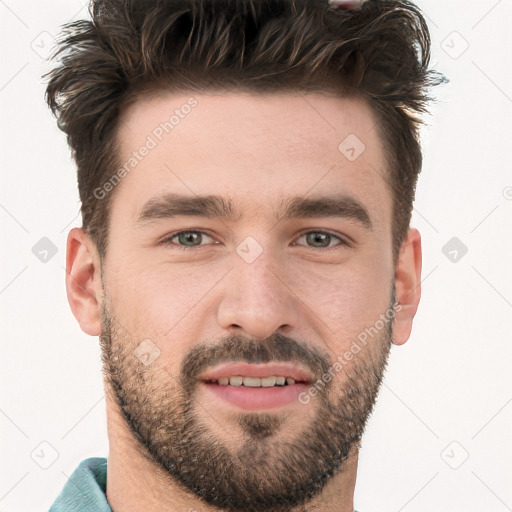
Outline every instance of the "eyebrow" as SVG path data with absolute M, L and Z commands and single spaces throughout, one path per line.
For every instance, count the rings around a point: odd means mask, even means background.
M 137 226 L 142 225 L 163 219 L 172 218 L 178 216 L 197 216 L 209 218 L 217 218 L 235 222 L 245 218 L 236 208 L 231 200 L 217 195 L 191 196 L 169 193 L 150 198 L 144 205 L 136 221 Z M 334 217 L 347 218 L 356 221 L 371 231 L 372 225 L 368 211 L 359 201 L 352 197 L 342 194 L 307 198 L 302 196 L 287 197 L 281 201 L 280 207 L 275 210 L 274 214 L 277 220 L 303 218 Z

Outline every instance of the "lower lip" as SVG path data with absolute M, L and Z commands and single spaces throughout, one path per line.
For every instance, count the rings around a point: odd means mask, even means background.
M 245 410 L 252 410 L 271 409 L 285 406 L 294 403 L 299 403 L 298 395 L 308 389 L 308 385 L 299 383 L 283 386 L 266 388 L 262 387 L 233 386 L 227 385 L 220 385 L 216 383 L 208 383 L 202 382 L 201 386 L 216 397 L 230 404 Z

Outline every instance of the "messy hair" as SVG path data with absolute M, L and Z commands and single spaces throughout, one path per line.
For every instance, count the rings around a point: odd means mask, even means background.
M 419 8 L 407 0 L 367 0 L 360 8 L 347 10 L 331 8 L 326 0 L 92 0 L 89 9 L 91 19 L 66 23 L 52 59 L 57 63 L 47 75 L 46 101 L 57 119 L 59 128 L 65 132 L 77 169 L 83 228 L 92 238 L 102 259 L 106 255 L 109 227 L 110 207 L 116 188 L 104 199 L 93 194 L 121 165 L 116 135 L 121 112 L 142 93 L 159 90 L 174 92 L 212 90 L 242 90 L 254 92 L 333 92 L 338 95 L 363 98 L 374 112 L 386 155 L 386 179 L 393 198 L 393 253 L 396 258 L 409 226 L 417 180 L 422 164 L 419 131 L 429 98 L 429 88 L 446 80 L 441 74 L 429 69 L 430 35 L 424 18 Z

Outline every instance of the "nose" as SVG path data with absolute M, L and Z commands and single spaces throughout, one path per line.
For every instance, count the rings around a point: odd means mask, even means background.
M 269 337 L 279 330 L 284 333 L 297 326 L 300 318 L 300 301 L 287 284 L 287 274 L 290 270 L 284 262 L 280 263 L 264 253 L 256 261 L 249 263 L 242 261 L 236 262 L 235 266 L 223 282 L 222 295 L 218 310 L 218 321 L 221 327 L 233 334 L 244 334 L 249 337 L 261 339 Z

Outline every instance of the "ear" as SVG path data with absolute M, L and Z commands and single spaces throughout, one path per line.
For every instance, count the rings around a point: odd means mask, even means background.
M 74 228 L 68 233 L 66 260 L 66 288 L 68 301 L 73 314 L 84 332 L 92 336 L 99 336 L 101 332 L 101 305 L 103 293 L 101 279 L 101 263 L 96 246 L 88 234 L 81 228 Z
M 396 345 L 402 345 L 409 339 L 411 332 L 413 319 L 416 313 L 419 303 L 421 294 L 421 272 L 422 262 L 421 239 L 419 231 L 414 228 L 410 228 L 406 238 L 401 247 L 395 272 L 395 293 L 396 301 L 400 304 L 396 308 L 394 321 L 393 336 L 393 343 Z

